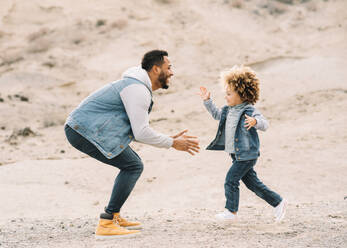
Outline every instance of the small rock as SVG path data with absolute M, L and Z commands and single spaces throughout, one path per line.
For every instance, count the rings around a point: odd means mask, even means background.
M 60 85 L 58 86 L 60 87 L 69 87 L 74 85 L 77 83 L 74 81 L 69 81 L 64 83 Z
M 65 150 L 61 150 L 60 153 L 65 153 Z
M 4 102 L 4 99 L 0 97 L 0 102 Z
M 28 97 L 22 96 L 20 96 L 20 100 L 23 101 L 28 102 L 29 101 Z
M 100 19 L 96 22 L 96 27 L 97 27 L 101 26 L 106 25 L 106 20 Z
M 82 41 L 82 39 L 76 39 L 72 41 L 74 42 L 73 43 L 76 45 L 80 44 Z
M 276 1 L 287 4 L 293 4 L 294 0 L 276 0 Z
M 18 98 L 22 101 L 29 101 L 28 97 L 23 96 L 18 94 L 15 94 L 14 97 Z
M 343 217 L 336 215 L 330 215 L 332 214 L 328 215 L 328 217 L 332 218 L 336 218 L 339 219 Z
M 237 8 L 242 8 L 242 1 L 238 0 L 234 0 L 231 4 L 232 7 Z
M 17 132 L 18 136 L 25 136 L 23 137 L 29 136 L 33 136 L 37 135 L 29 128 L 31 127 L 26 127 L 23 129 L 21 129 Z
M 56 67 L 54 66 L 57 65 L 53 62 L 47 61 L 49 62 L 46 62 L 41 65 L 46 66 L 50 68 Z
M 65 181 L 64 183 L 65 185 L 69 184 L 69 181 Z M 63 224 L 62 222 L 61 224 Z

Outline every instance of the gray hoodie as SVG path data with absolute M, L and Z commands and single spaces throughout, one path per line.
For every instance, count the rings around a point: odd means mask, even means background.
M 146 86 L 142 84 L 132 84 L 124 88 L 120 93 L 121 98 L 130 121 L 132 130 L 136 141 L 143 143 L 149 144 L 157 147 L 170 148 L 173 143 L 173 138 L 155 131 L 149 126 L 149 117 L 148 110 L 151 103 L 152 84 L 148 75 L 147 71 L 143 69 L 139 66 L 135 67 L 131 67 L 123 73 L 122 78 L 134 78 L 144 83 Z

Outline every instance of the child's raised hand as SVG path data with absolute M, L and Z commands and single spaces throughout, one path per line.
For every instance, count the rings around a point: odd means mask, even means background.
M 246 119 L 245 122 L 245 126 L 243 126 L 247 128 L 247 130 L 248 130 L 257 124 L 257 122 L 255 118 L 253 117 L 251 117 L 246 114 L 245 115 Z
M 210 99 L 210 92 L 208 92 L 206 88 L 202 86 L 200 88 L 200 92 L 198 93 L 203 100 L 205 101 Z

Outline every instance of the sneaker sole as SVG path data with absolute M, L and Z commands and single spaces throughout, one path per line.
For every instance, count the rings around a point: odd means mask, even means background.
M 129 230 L 141 230 L 142 228 L 142 226 L 138 225 L 140 226 L 131 226 L 127 227 L 123 226 L 125 228 Z
M 115 235 L 95 235 L 95 239 L 98 240 L 102 241 L 103 240 L 108 240 L 117 239 L 128 238 L 133 237 L 140 234 L 142 232 L 138 232 L 129 234 Z
M 226 219 L 227 218 L 222 218 L 215 216 L 215 220 L 219 222 L 236 222 L 238 218 L 237 217 Z

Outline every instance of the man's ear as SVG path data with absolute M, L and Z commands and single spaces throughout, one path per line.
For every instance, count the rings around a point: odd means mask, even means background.
M 154 73 L 156 74 L 160 74 L 161 68 L 159 66 L 155 65 L 154 64 L 152 68 Z

